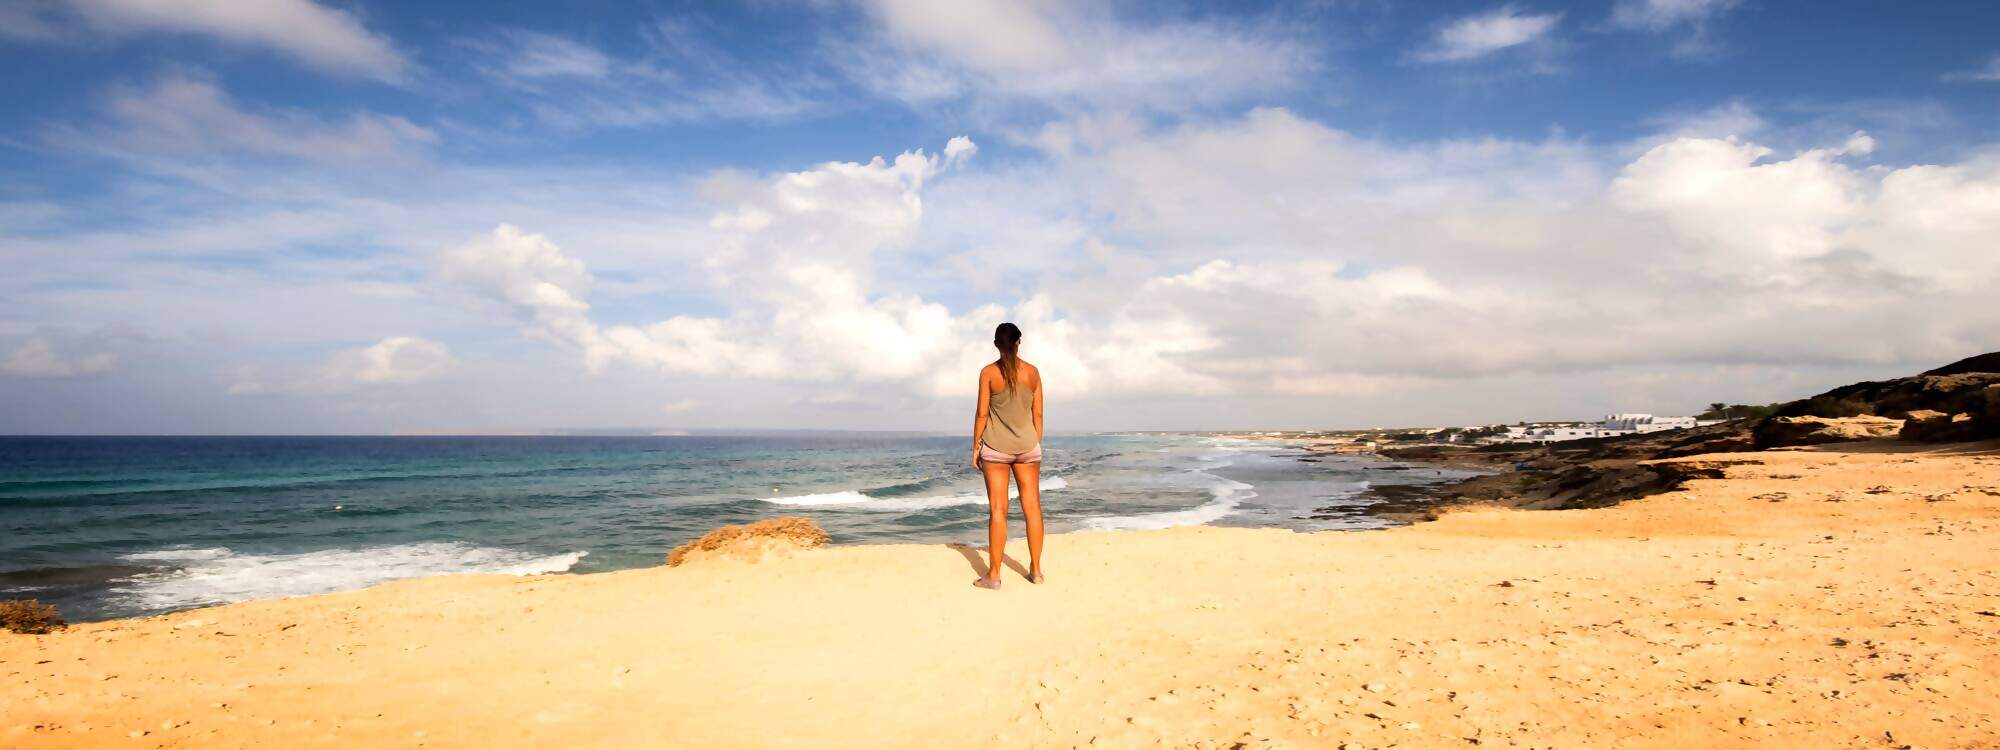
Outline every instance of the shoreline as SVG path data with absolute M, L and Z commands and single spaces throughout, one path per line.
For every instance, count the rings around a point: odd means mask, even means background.
M 1477 472 L 1473 477 L 1417 484 L 1371 485 L 1360 494 L 1373 500 L 1365 505 L 1343 506 L 1339 505 L 1316 509 L 1315 513 L 1379 518 L 1393 522 L 1399 526 L 1437 520 L 1441 512 L 1465 504 L 1456 497 L 1455 489 L 1470 481 L 1507 473 L 1491 460 L 1475 460 L 1466 456 L 1400 456 L 1384 452 L 1379 448 L 1365 448 L 1353 443 L 1303 435 L 1282 435 L 1251 433 L 1225 433 L 1217 436 L 1228 439 L 1275 443 L 1317 455 L 1328 455 L 1391 464 L 1406 464 L 1421 468 L 1460 472 Z M 1379 529 L 1347 529 L 1330 531 L 1362 531 Z
M 1135 746 L 1511 746 L 1855 745 L 1882 742 L 1955 747 L 2000 737 L 1999 645 L 1992 630 L 2000 521 L 2000 444 L 1855 444 L 1665 461 L 1724 464 L 1718 477 L 1612 508 L 1566 511 L 1452 509 L 1437 522 L 1357 534 L 1207 527 L 1052 535 L 1049 585 L 1032 587 L 1012 572 L 999 593 L 970 588 L 977 561 L 942 545 L 848 545 L 696 560 L 680 567 L 538 577 L 450 576 L 401 581 L 352 592 L 230 604 L 153 617 L 85 624 L 49 636 L 0 635 L 0 705 L 10 706 L 0 737 L 9 747 L 332 745 L 527 746 Z
M 1754 420 L 1736 420 L 1693 428 L 1535 444 L 1468 445 L 1447 443 L 1382 444 L 1349 436 L 1330 438 L 1301 435 L 1252 434 L 1232 436 L 1238 439 L 1283 441 L 1307 451 L 1463 472 L 1474 475 L 1455 481 L 1412 486 L 1370 487 L 1366 493 L 1376 498 L 1362 513 L 1403 523 L 1433 522 L 1443 514 L 1463 507 L 1501 507 L 1540 510 L 1557 510 L 1607 507 L 1679 489 L 1687 480 L 1714 474 L 1713 469 L 1697 464 L 1659 463 L 1664 459 L 1753 450 Z
M 589 573 L 656 565 L 669 548 L 717 526 L 794 513 L 813 517 L 841 544 L 907 541 L 929 543 L 983 540 L 986 503 L 982 490 L 950 471 L 918 470 L 916 479 L 859 470 L 796 486 L 772 480 L 768 496 L 749 489 L 712 503 L 697 503 L 684 518 L 679 507 L 636 520 L 669 524 L 671 537 L 643 534 L 586 538 L 570 534 L 468 532 L 448 540 L 379 533 L 385 513 L 408 512 L 391 492 L 372 497 L 366 490 L 344 490 L 314 507 L 297 507 L 286 523 L 360 529 L 328 538 L 287 539 L 283 527 L 250 539 L 222 539 L 197 528 L 188 540 L 165 539 L 0 572 L 0 598 L 37 598 L 60 607 L 69 621 L 89 622 L 147 616 L 234 602 L 333 592 L 409 578 L 479 572 Z M 1065 449 L 1058 469 L 1043 478 L 1042 488 L 1058 499 L 1049 528 L 1054 531 L 1150 528 L 1207 522 L 1254 526 L 1382 525 L 1378 519 L 1358 513 L 1315 514 L 1314 493 L 1349 495 L 1372 463 L 1339 461 L 1330 475 L 1310 464 L 1292 462 L 1299 450 L 1179 435 L 1160 440 L 1080 442 Z M 1261 505 L 1240 509 L 1254 493 L 1231 472 L 1263 486 Z M 1091 470 L 1108 455 L 1143 470 Z M 1403 477 L 1381 473 L 1378 483 L 1408 481 Z M 1064 491 L 1080 476 L 1082 491 Z M 1160 489 L 1158 498 L 1134 489 Z
M 1242 441 L 1276 443 L 1309 453 L 1333 455 L 1375 462 L 1459 471 L 1481 471 L 1482 475 L 1455 481 L 1370 486 L 1361 493 L 1375 500 L 1365 505 L 1324 507 L 1312 511 L 1331 515 L 1383 518 L 1395 522 L 1395 526 L 1306 530 L 1266 527 L 1225 526 L 1216 528 L 1257 529 L 1304 534 L 1386 531 L 1439 520 L 1447 514 L 1464 510 L 1509 508 L 1533 510 L 1569 509 L 1544 503 L 1545 498 L 1492 498 L 1494 487 L 1481 481 L 1506 480 L 1519 474 L 1499 466 L 1518 466 L 1522 459 L 1541 454 L 1543 458 L 1558 452 L 1578 453 L 1577 445 L 1605 443 L 1601 439 L 1529 446 L 1511 446 L 1498 451 L 1481 451 L 1465 446 L 1423 444 L 1412 448 L 1352 449 L 1316 437 L 1265 433 L 1215 433 L 1214 437 Z M 323 592 L 210 603 L 165 612 L 71 621 L 73 625 L 81 625 L 141 621 L 238 605 L 352 593 L 404 582 L 436 579 L 489 577 L 523 579 L 527 578 L 592 576 L 651 569 L 657 565 L 578 573 L 568 570 L 526 574 L 491 572 L 442 573 L 390 579 L 360 587 Z M 1158 529 L 1076 529 L 1049 536 L 1157 531 L 1210 526 L 1205 522 Z M 937 543 L 915 542 L 830 542 L 828 546 L 933 547 Z M 1575 506 L 1580 507 L 1611 507 L 1632 497 Z M 1009 537 L 1010 550 L 1025 544 L 1024 538 Z M 1653 443 L 1675 433 L 1639 437 Z M 963 544 L 949 541 L 943 546 L 957 548 Z

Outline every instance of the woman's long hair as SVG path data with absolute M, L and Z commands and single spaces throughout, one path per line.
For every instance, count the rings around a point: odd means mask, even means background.
M 1010 391 L 1015 387 L 1019 364 L 1018 349 L 1022 334 L 1019 328 L 1014 323 L 1001 323 L 996 329 L 994 336 L 994 344 L 999 351 L 1000 355 L 996 363 Z

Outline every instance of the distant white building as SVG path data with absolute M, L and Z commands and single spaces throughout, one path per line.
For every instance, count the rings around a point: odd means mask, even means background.
M 1612 436 L 1627 433 L 1608 430 L 1593 426 L 1561 425 L 1539 425 L 1524 427 L 1512 427 L 1505 433 L 1495 437 L 1494 442 L 1522 442 L 1543 443 Z
M 1683 429 L 1698 426 L 1699 422 L 1695 417 L 1660 417 L 1649 414 L 1612 414 L 1601 420 L 1600 427 L 1605 430 L 1633 433 L 1646 433 L 1666 430 Z
M 1564 423 L 1509 427 L 1505 433 L 1484 438 L 1485 443 L 1547 443 L 1581 439 L 1611 437 L 1691 428 L 1716 422 L 1699 420 L 1694 417 L 1661 417 L 1649 414 L 1611 414 L 1595 424 L 1585 423 Z

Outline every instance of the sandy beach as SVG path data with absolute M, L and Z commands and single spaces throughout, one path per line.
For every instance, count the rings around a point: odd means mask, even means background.
M 1613 508 L 1565 511 L 1471 510 L 1400 530 L 1336 533 L 1202 527 L 1052 536 L 1047 586 L 1010 576 L 1000 593 L 975 589 L 972 553 L 941 545 L 844 546 L 696 559 L 685 565 L 582 576 L 428 578 L 333 595 L 243 603 L 144 619 L 85 624 L 44 636 L 0 634 L 0 744 L 11 748 L 428 746 L 435 747 L 1985 747 L 2000 743 L 2000 540 L 2000 444 L 1916 445 L 1873 442 L 1677 459 L 1722 466 L 1726 476 Z

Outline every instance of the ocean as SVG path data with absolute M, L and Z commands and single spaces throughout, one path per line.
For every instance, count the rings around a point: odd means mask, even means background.
M 986 503 L 963 436 L 859 433 L 784 433 L 637 437 L 0 437 L 0 598 L 40 598 L 78 621 L 156 614 L 219 603 L 347 590 L 403 578 L 456 573 L 586 573 L 658 565 L 669 550 L 718 526 L 794 514 L 810 517 L 840 543 L 984 543 Z M 1304 531 L 1375 528 L 1390 524 L 1365 513 L 1373 486 L 1437 483 L 1466 474 L 1369 459 L 1313 455 L 1281 443 L 1171 434 L 1050 436 L 1042 481 L 1044 514 L 1050 531 L 1152 529 L 1191 524 L 1280 527 Z M 1061 565 L 1057 546 L 1048 564 Z

